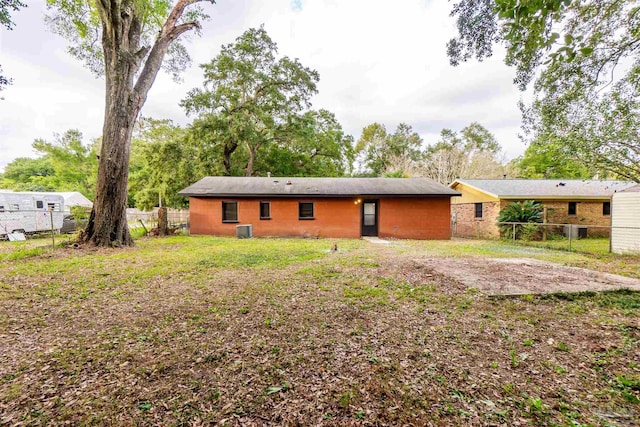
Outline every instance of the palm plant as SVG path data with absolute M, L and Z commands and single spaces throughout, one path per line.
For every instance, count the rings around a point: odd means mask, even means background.
M 515 224 L 515 239 L 529 239 L 538 232 L 538 227 L 532 224 L 542 223 L 542 215 L 543 207 L 541 203 L 531 200 L 527 200 L 522 202 L 514 202 L 508 205 L 501 210 L 498 217 L 498 224 L 502 237 L 513 237 L 514 229 L 514 225 L 504 223 L 530 223 L 533 225 L 523 224 Z

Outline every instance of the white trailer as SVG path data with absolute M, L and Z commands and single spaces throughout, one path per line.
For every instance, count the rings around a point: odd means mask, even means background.
M 43 194 L 31 192 L 0 192 L 0 237 L 5 237 L 9 234 L 15 231 L 26 233 L 36 233 L 40 232 L 51 231 L 53 222 L 53 229 L 58 232 L 63 225 L 64 211 L 64 197 L 60 195 L 50 194 Z

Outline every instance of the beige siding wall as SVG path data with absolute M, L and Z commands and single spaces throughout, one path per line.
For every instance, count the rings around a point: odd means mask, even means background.
M 454 190 L 460 192 L 462 196 L 456 196 L 451 198 L 451 204 L 463 204 L 479 202 L 497 202 L 500 200 L 498 198 L 469 186 L 461 183 L 459 183 L 453 187 Z
M 619 253 L 640 252 L 640 229 L 616 228 L 614 227 L 640 227 L 640 192 L 630 192 L 626 193 L 618 193 L 613 196 L 612 209 L 612 228 L 611 240 L 612 252 Z

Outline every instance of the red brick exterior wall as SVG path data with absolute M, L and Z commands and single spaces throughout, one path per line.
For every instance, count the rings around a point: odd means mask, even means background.
M 450 239 L 451 234 L 450 223 L 450 197 L 435 197 L 433 198 L 406 198 L 380 199 L 379 234 L 381 238 L 388 237 L 412 239 L 430 239 L 437 240 Z
M 192 234 L 222 235 L 235 236 L 237 224 L 252 224 L 254 236 L 293 236 L 312 237 L 359 238 L 361 234 L 361 213 L 362 205 L 354 203 L 358 198 L 284 199 L 242 199 L 200 198 L 190 197 L 190 229 Z M 418 198 L 398 198 L 379 198 L 379 237 L 386 237 L 421 239 L 450 239 L 450 197 Z M 222 201 L 223 201 L 238 201 L 238 223 L 222 223 Z M 302 220 L 298 218 L 298 205 L 299 201 L 314 201 L 314 220 Z M 259 205 L 260 201 L 269 201 L 271 205 L 271 220 L 260 220 Z

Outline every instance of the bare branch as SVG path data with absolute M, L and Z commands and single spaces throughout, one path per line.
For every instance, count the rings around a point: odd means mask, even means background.
M 174 7 L 170 13 L 166 21 L 161 30 L 160 34 L 160 38 L 162 38 L 170 33 L 175 27 L 177 22 L 182 15 L 186 7 L 197 2 L 207 1 L 209 0 L 180 0 Z
M 172 29 L 167 36 L 169 41 L 173 41 L 182 34 L 192 29 L 196 28 L 200 29 L 201 27 L 200 22 L 188 22 L 190 23 L 185 23 L 177 26 Z
M 137 69 L 142 61 L 149 52 L 150 51 L 150 47 L 149 46 L 145 46 L 141 48 L 134 54 L 136 69 Z
M 180 25 L 164 36 L 157 39 L 150 51 L 149 55 L 146 61 L 143 69 L 134 86 L 134 91 L 140 98 L 143 103 L 149 89 L 150 89 L 161 66 L 163 58 L 166 53 L 170 43 L 181 34 L 200 25 L 196 23 L 189 23 Z
M 146 61 L 143 69 L 134 86 L 134 93 L 137 98 L 137 103 L 141 107 L 145 100 L 148 92 L 153 83 L 162 64 L 163 59 L 171 42 L 185 32 L 195 28 L 199 28 L 199 22 L 192 22 L 176 25 L 187 6 L 200 2 L 207 1 L 214 3 L 216 2 L 212 0 L 180 0 L 173 8 L 161 30 L 158 38 L 151 49 Z

